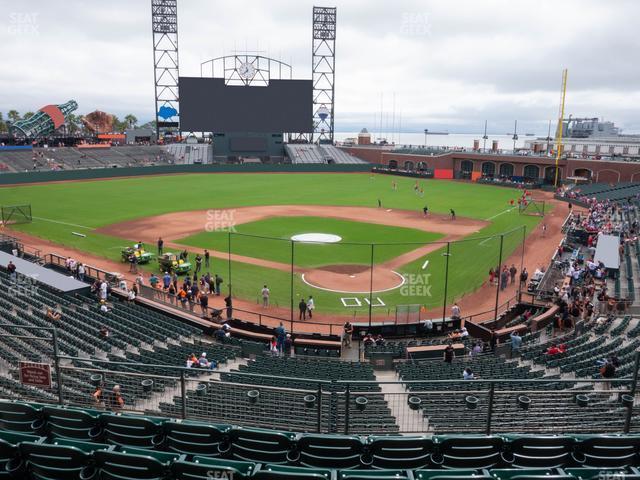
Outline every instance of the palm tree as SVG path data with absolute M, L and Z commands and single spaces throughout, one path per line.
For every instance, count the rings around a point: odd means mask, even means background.
M 20 118 L 19 112 L 16 110 L 10 110 L 7 114 L 9 120 L 13 122 L 15 122 L 19 120 Z
M 0 112 L 0 133 L 4 133 L 7 131 L 7 127 L 5 121 L 4 121 L 2 112 Z
M 34 116 L 34 112 L 28 111 L 30 112 L 26 112 L 23 116 L 23 120 L 27 120 Z
M 135 128 L 137 124 L 138 120 L 136 116 L 132 114 L 129 114 L 125 116 L 124 120 L 129 128 Z

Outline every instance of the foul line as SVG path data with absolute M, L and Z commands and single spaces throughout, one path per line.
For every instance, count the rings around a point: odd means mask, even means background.
M 484 220 L 487 221 L 492 220 L 498 217 L 515 209 L 517 207 L 512 207 L 510 208 L 486 219 Z
M 35 219 L 49 222 L 59 224 L 75 227 L 89 230 L 93 230 L 93 227 L 91 227 L 64 222 L 46 218 L 42 217 L 32 216 L 33 219 Z

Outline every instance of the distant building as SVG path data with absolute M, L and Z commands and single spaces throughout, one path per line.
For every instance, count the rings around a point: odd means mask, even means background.
M 366 130 L 368 129 L 364 128 L 359 132 L 358 137 L 358 145 L 370 145 L 371 143 L 371 134 Z

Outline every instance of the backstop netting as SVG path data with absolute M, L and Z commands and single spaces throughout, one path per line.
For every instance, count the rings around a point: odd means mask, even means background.
M 27 205 L 0 206 L 0 220 L 3 225 L 28 223 L 32 222 L 32 215 L 31 204 Z
M 527 200 L 523 200 L 519 205 L 519 213 L 523 215 L 538 216 L 544 217 L 545 213 L 545 200 L 540 200 L 531 199 Z

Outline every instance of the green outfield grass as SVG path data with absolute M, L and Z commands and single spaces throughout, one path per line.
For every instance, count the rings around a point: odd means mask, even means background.
M 95 233 L 95 228 L 122 221 L 170 212 L 263 205 L 343 205 L 377 207 L 378 198 L 387 208 L 420 211 L 425 204 L 434 212 L 447 213 L 451 207 L 456 210 L 457 215 L 485 220 L 491 222 L 476 237 L 495 235 L 524 226 L 530 231 L 541 219 L 519 215 L 516 210 L 508 211 L 509 201 L 519 196 L 518 190 L 463 182 L 436 180 L 421 181 L 425 192 L 423 199 L 414 194 L 415 179 L 381 175 L 357 174 L 201 174 L 131 178 L 127 179 L 21 186 L 0 189 L 0 205 L 32 204 L 34 223 L 20 225 L 15 228 L 60 244 L 118 261 L 121 247 L 137 240 L 122 232 L 121 238 Z M 452 246 L 447 299 L 452 300 L 476 289 L 485 279 L 489 268 L 497 263 L 499 238 L 461 242 Z M 230 270 L 228 262 L 216 259 L 211 269 L 222 274 L 228 284 L 230 272 L 235 295 L 256 300 L 263 283 L 269 283 L 275 303 L 288 306 L 290 302 L 290 278 L 288 273 L 233 261 Z M 429 275 L 430 289 L 396 290 L 378 295 L 388 307 L 399 304 L 422 304 L 433 307 L 443 303 L 444 258 L 441 250 L 401 268 L 399 272 L 409 275 Z M 294 280 L 294 304 L 299 296 L 313 294 L 319 311 L 349 313 L 366 309 L 345 309 L 340 302 L 341 295 L 309 288 L 297 276 Z M 503 253 L 505 258 L 516 248 L 522 237 L 520 233 L 505 237 Z M 417 234 L 429 236 L 433 234 L 407 229 L 392 234 L 394 242 L 403 242 Z M 361 224 L 346 229 L 360 230 L 361 238 L 370 238 L 376 225 Z M 403 252 L 386 252 L 381 246 L 375 253 L 376 264 Z M 272 235 L 277 222 L 262 226 Z M 391 191 L 391 180 L 398 182 L 398 191 Z M 288 236 L 292 231 L 290 226 L 278 236 Z M 255 251 L 254 256 L 266 255 L 265 251 Z M 429 260 L 428 267 L 422 271 L 424 260 Z M 85 238 L 75 236 L 72 232 L 86 234 Z M 303 257 L 300 261 L 314 261 Z
M 369 244 L 389 242 L 391 245 L 380 246 L 376 258 L 376 262 L 384 262 L 416 248 L 425 243 L 430 243 L 444 237 L 439 234 L 412 229 L 329 218 L 311 217 L 276 217 L 234 226 L 230 240 L 227 231 L 204 232 L 176 241 L 180 243 L 201 249 L 205 248 L 228 252 L 229 239 L 231 243 L 231 253 L 289 264 L 292 260 L 295 265 L 303 267 L 318 267 L 326 265 L 349 264 L 369 264 L 371 255 Z M 333 244 L 316 244 L 296 242 L 292 254 L 291 236 L 305 233 L 328 233 L 340 236 L 343 241 Z

